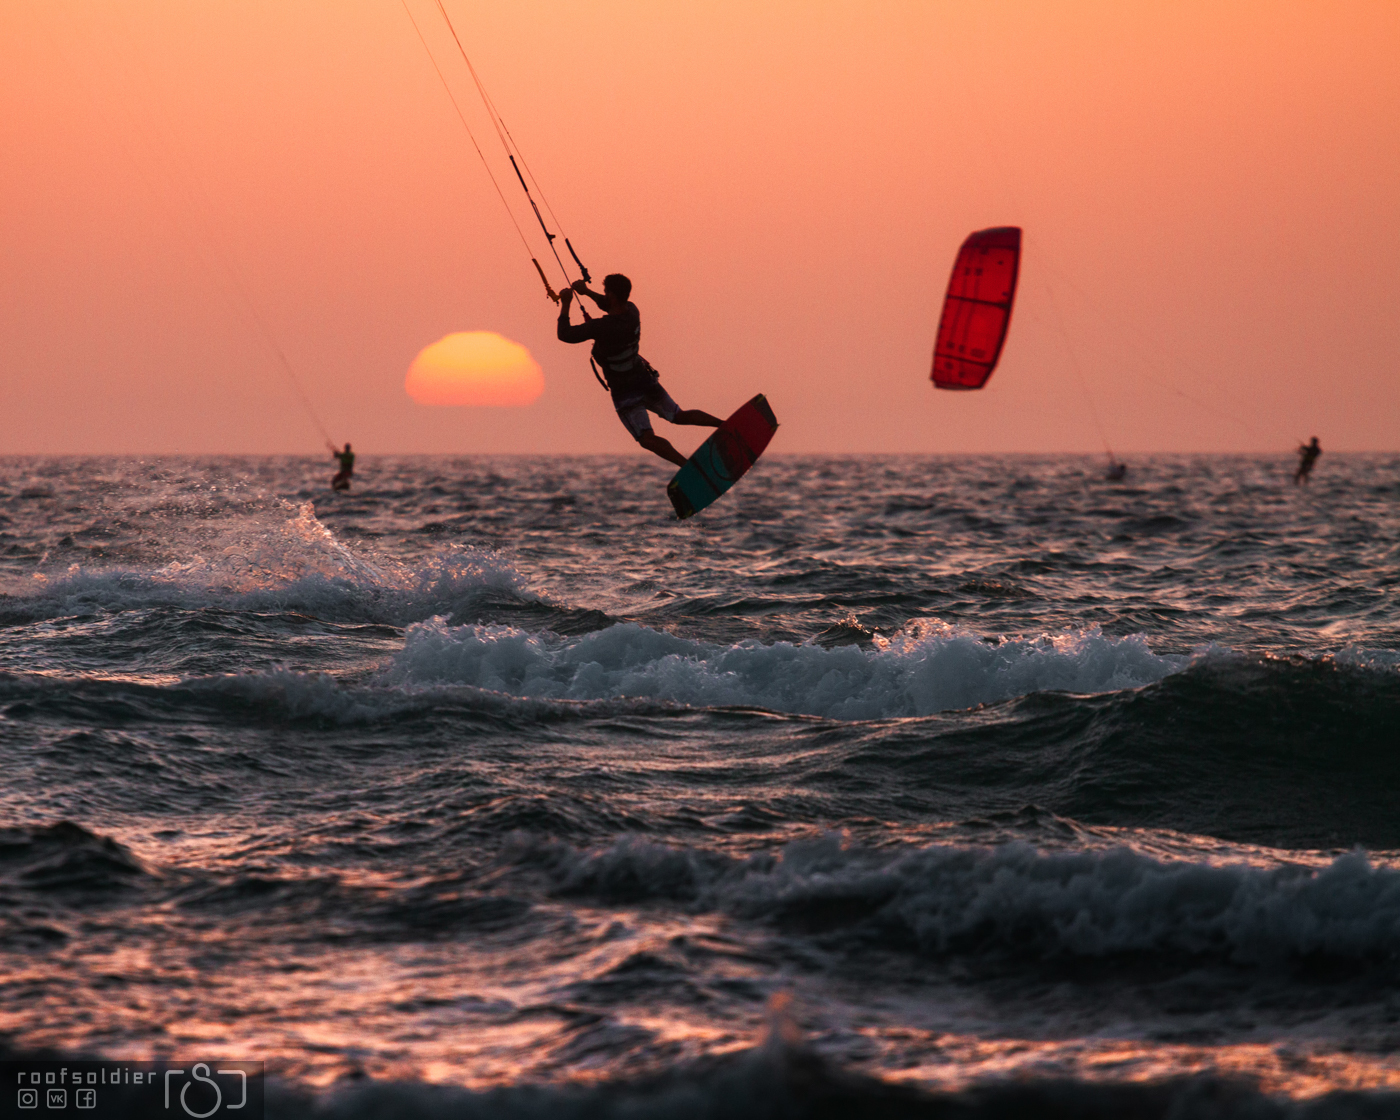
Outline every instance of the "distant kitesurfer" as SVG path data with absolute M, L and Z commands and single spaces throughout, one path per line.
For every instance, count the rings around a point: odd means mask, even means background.
M 339 462 L 339 471 L 333 478 L 330 485 L 332 490 L 348 490 L 352 479 L 355 456 L 352 451 L 350 442 L 346 442 L 343 451 L 338 450 L 328 441 L 327 445 L 331 451 L 333 458 Z
M 719 427 L 723 421 L 699 409 L 681 410 L 660 383 L 657 371 L 639 354 L 640 318 L 638 307 L 630 301 L 631 281 L 621 273 L 605 276 L 602 296 L 588 289 L 582 279 L 561 292 L 557 336 L 562 342 L 575 343 L 593 340 L 592 356 L 602 369 L 615 408 L 624 427 L 642 447 L 681 467 L 687 459 L 666 439 L 653 433 L 649 411 L 674 424 Z M 570 321 L 570 308 L 575 291 L 592 299 L 606 314 L 574 326 Z
M 1126 475 L 1128 469 L 1126 464 L 1110 456 L 1110 461 L 1105 473 L 1106 480 L 1111 481 L 1123 481 Z
M 1298 452 L 1300 461 L 1294 477 L 1295 485 L 1309 482 L 1311 472 L 1317 460 L 1322 452 L 1317 437 L 1313 436 L 1310 443 L 1299 445 Z

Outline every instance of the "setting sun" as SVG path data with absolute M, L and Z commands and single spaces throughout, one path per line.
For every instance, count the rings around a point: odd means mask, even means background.
M 544 390 L 542 369 L 523 345 L 490 331 L 471 331 L 450 334 L 420 351 L 408 370 L 405 386 L 408 395 L 419 404 L 441 406 L 523 406 L 533 403 Z

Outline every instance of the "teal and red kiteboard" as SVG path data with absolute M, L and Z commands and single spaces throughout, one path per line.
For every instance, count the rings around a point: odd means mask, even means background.
M 764 394 L 759 394 L 735 411 L 696 451 L 668 484 L 667 492 L 679 518 L 685 519 L 709 506 L 746 473 L 769 443 L 778 424 Z

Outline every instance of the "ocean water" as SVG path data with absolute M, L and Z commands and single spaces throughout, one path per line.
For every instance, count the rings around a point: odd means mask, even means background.
M 326 463 L 303 459 L 0 459 L 0 1051 L 139 1058 L 206 1055 L 267 1061 L 270 1115 L 333 1116 L 1381 1116 L 1400 1112 L 1400 455 L 1325 455 L 1310 487 L 1293 487 L 1288 457 L 1141 457 L 1115 485 L 1091 457 L 788 457 L 772 454 L 711 511 L 680 524 L 664 499 L 665 465 L 629 458 L 362 458 L 352 492 L 331 495 Z

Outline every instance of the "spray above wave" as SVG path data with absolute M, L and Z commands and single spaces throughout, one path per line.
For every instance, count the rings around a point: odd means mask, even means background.
M 363 557 L 340 541 L 315 517 L 313 504 L 279 501 L 261 510 L 245 512 L 216 531 L 189 536 L 182 557 L 149 567 L 72 565 L 60 574 L 38 573 L 26 592 L 4 601 L 4 613 L 12 620 L 28 620 L 102 610 L 133 610 L 159 605 L 195 609 L 208 605 L 255 612 L 296 610 L 334 621 L 378 622 L 402 626 L 432 615 L 456 612 L 484 593 L 502 593 L 517 598 L 529 597 L 523 577 L 507 562 L 491 551 L 469 547 L 443 551 L 414 566 L 392 559 Z
M 829 649 L 811 644 L 743 642 L 729 647 L 693 640 L 625 622 L 574 639 L 495 625 L 451 626 L 436 618 L 408 629 L 404 648 L 385 671 L 386 679 L 403 685 L 455 683 L 532 698 L 583 701 L 636 696 L 697 706 L 756 706 L 784 712 L 856 720 L 920 716 L 1004 700 L 1046 689 L 1090 693 L 1138 687 L 1161 679 L 1185 664 L 1185 658 L 1154 655 L 1141 637 L 1108 638 L 1096 628 L 1076 633 L 990 642 L 936 620 L 915 620 L 893 638 L 877 638 L 873 649 L 845 646 Z

